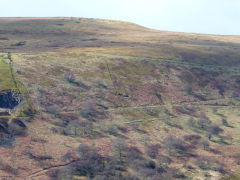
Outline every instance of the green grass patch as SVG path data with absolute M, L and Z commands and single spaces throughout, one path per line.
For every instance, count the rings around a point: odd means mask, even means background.
M 0 91 L 9 90 L 16 90 L 16 88 L 13 80 L 12 77 L 10 69 L 9 64 L 5 62 L 1 57 L 0 60 Z

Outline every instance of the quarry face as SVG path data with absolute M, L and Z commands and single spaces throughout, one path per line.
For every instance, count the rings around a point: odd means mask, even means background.
M 0 92 L 0 108 L 3 109 L 7 109 L 11 110 L 15 108 L 21 101 L 20 97 L 19 96 L 16 92 L 9 90 L 5 91 Z

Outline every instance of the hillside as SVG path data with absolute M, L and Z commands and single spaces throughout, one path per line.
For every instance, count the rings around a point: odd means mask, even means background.
M 0 149 L 0 176 L 4 179 L 29 179 L 44 180 L 57 179 L 61 180 L 74 179 L 81 179 L 110 180 L 117 179 L 135 180 L 206 179 L 218 179 L 238 173 L 240 168 L 240 36 L 224 36 L 180 33 L 153 30 L 130 23 L 117 21 L 94 19 L 72 18 L 0 18 L 0 123 L 1 144 Z M 5 106 L 11 100 L 11 106 Z

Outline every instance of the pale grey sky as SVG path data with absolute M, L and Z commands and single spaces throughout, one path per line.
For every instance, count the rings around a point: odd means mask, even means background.
M 0 0 L 0 17 L 54 17 L 58 16 L 77 17 L 81 17 L 98 18 L 118 20 L 129 21 L 148 27 L 156 29 L 163 30 L 186 32 L 206 33 L 215 34 L 240 35 L 240 0 Z

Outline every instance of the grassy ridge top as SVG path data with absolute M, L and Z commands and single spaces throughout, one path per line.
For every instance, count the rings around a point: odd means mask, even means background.
M 33 19 L 0 19 L 0 48 L 4 51 L 21 52 L 54 50 L 64 48 L 91 47 L 120 47 L 130 55 L 148 56 L 152 56 L 159 58 L 179 59 L 191 62 L 198 62 L 206 64 L 215 64 L 234 65 L 239 63 L 240 51 L 240 36 L 224 36 L 167 32 L 148 29 L 134 24 L 125 22 L 95 19 L 74 18 L 70 19 Z

